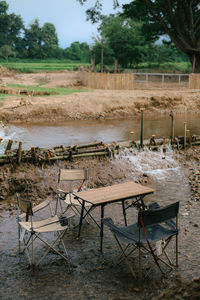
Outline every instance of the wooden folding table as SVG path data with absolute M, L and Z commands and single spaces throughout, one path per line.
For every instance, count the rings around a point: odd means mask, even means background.
M 127 226 L 126 213 L 126 209 L 131 206 L 125 207 L 125 201 L 132 199 L 135 204 L 139 204 L 144 210 L 144 204 L 143 200 L 144 196 L 154 193 L 153 189 L 131 181 L 127 182 L 110 186 L 73 193 L 75 197 L 81 204 L 81 211 L 78 236 L 80 236 L 81 232 L 82 222 L 86 215 L 90 215 L 90 216 L 94 221 L 100 229 L 100 250 L 102 253 L 103 239 L 103 229 L 104 207 L 107 205 L 112 203 L 122 201 L 122 207 L 124 218 L 125 226 Z M 92 216 L 91 217 L 90 211 L 98 206 L 101 206 L 101 223 L 100 226 Z M 85 207 L 85 202 L 91 203 L 91 207 L 87 210 Z

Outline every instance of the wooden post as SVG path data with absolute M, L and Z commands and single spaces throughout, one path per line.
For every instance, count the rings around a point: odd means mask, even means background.
M 166 151 L 166 147 L 164 146 L 166 146 L 165 141 L 165 136 L 163 136 L 163 150 L 164 154 Z
M 8 153 L 11 149 L 13 141 L 11 140 L 9 140 L 5 151 L 5 154 L 9 154 Z
M 37 159 L 36 156 L 35 148 L 33 147 L 31 147 L 31 155 L 34 163 L 35 162 L 36 162 Z
M 143 148 L 143 144 L 144 134 L 144 109 L 141 109 L 141 125 L 140 140 L 140 148 Z
M 184 122 L 184 146 L 183 144 L 185 150 L 186 147 L 186 136 L 187 126 L 187 122 Z
M 104 65 L 104 53 L 103 44 L 101 47 L 101 73 L 103 73 Z
M 117 73 L 118 67 L 118 60 L 115 59 L 114 62 L 114 73 Z
M 186 137 L 188 137 L 188 142 L 191 147 L 191 141 L 190 130 L 186 130 Z
M 21 142 L 20 140 L 17 154 L 18 156 L 18 164 L 22 163 L 21 162 L 22 156 L 22 140 Z
M 134 143 L 134 131 L 132 131 L 130 132 L 131 136 L 131 142 L 133 146 Z
M 94 72 L 95 70 L 95 56 L 93 55 L 91 59 L 91 71 Z
M 174 139 L 174 114 L 172 110 L 170 114 L 171 120 L 171 144 Z

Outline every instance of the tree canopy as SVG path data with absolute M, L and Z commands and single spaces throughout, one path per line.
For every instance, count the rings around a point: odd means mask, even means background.
M 193 67 L 193 71 L 200 72 L 200 0 L 135 0 L 123 5 L 123 14 L 128 17 L 136 21 L 137 20 L 143 21 L 143 30 L 147 35 L 151 32 L 156 38 L 163 34 L 167 34 L 171 40 L 179 50 L 186 54 L 191 62 Z M 87 10 L 87 16 L 94 22 L 98 20 L 101 16 L 102 2 L 101 0 L 96 0 L 95 4 L 92 8 Z M 82 4 L 88 0 L 77 0 Z M 114 5 L 117 5 L 118 1 L 114 0 Z
M 21 37 L 21 31 L 22 31 L 24 27 L 23 22 L 21 17 L 12 13 L 13 14 L 7 14 L 8 8 L 8 4 L 4 1 L 0 1 L 0 47 L 1 47 L 5 45 L 13 47 L 20 39 Z
M 142 33 L 142 22 L 136 22 L 129 18 L 125 18 L 121 16 L 117 15 L 110 15 L 108 16 L 102 16 L 100 25 L 98 29 L 105 41 L 105 46 L 109 47 L 113 51 L 113 55 L 115 59 L 117 59 L 121 66 L 124 67 L 130 66 L 133 64 L 137 64 L 141 61 L 143 61 L 148 49 L 149 41 L 147 41 L 145 37 Z

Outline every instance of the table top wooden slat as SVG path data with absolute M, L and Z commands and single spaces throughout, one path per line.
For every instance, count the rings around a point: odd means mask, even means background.
M 144 195 L 144 196 L 153 193 L 154 191 L 153 189 L 131 181 L 123 183 L 114 185 L 90 190 L 78 192 L 73 194 L 81 199 L 91 203 L 91 204 L 95 205 L 99 205 L 105 203 L 113 202 L 121 200 Z

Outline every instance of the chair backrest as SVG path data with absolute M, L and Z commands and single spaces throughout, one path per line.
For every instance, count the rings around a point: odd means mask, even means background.
M 32 216 L 33 214 L 32 205 L 31 201 L 28 200 L 20 199 L 19 195 L 16 192 L 18 206 L 22 212 L 26 213 L 26 215 L 30 215 Z
M 60 183 L 60 181 L 68 181 L 83 180 L 87 180 L 88 178 L 88 170 L 86 169 L 61 169 L 59 170 L 58 183 Z
M 158 224 L 174 218 L 178 216 L 177 215 L 179 210 L 179 202 L 175 202 L 175 203 L 169 205 L 162 208 L 160 208 L 153 210 L 148 210 L 140 211 L 138 214 L 138 224 L 140 227 L 142 226 L 141 221 L 141 217 L 144 225 L 144 226 Z

